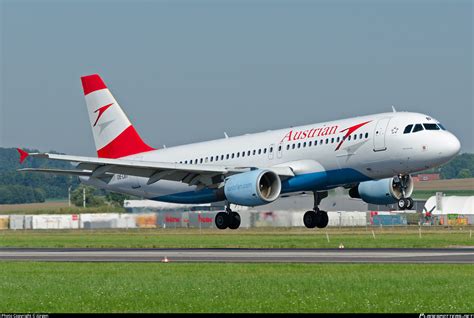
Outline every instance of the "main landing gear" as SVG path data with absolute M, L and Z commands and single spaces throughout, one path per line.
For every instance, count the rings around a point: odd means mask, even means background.
M 227 228 L 234 229 L 238 229 L 241 223 L 241 219 L 239 214 L 237 212 L 233 212 L 230 208 L 230 204 L 226 201 L 226 211 L 224 212 L 219 212 L 215 217 L 215 223 L 217 228 L 222 230 Z
M 400 199 L 398 199 L 397 205 L 400 210 L 411 209 L 412 209 L 414 205 L 414 200 L 410 197 L 405 197 L 406 195 L 406 189 L 407 191 L 410 176 L 408 175 L 401 175 L 394 177 L 395 186 L 399 187 L 400 191 L 402 195 Z
M 325 228 L 328 224 L 329 219 L 328 218 L 327 212 L 319 209 L 319 205 L 322 199 L 328 196 L 328 191 L 322 192 L 318 192 L 314 191 L 314 206 L 312 211 L 308 211 L 304 214 L 303 219 L 304 225 L 308 228 L 315 228 L 313 227 L 321 228 Z

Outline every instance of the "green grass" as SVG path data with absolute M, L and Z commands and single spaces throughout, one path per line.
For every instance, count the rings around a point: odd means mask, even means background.
M 407 248 L 416 248 L 463 246 L 474 246 L 474 229 L 467 227 L 439 228 L 421 227 L 421 238 L 419 227 L 395 227 L 377 228 L 331 228 L 323 230 L 299 228 L 263 228 L 231 230 L 222 231 L 215 229 L 202 230 L 196 229 L 162 229 L 118 230 L 84 230 L 14 231 L 10 230 L 0 231 L 0 247 L 95 247 L 152 248 L 299 248 L 337 248 L 341 242 L 347 248 L 373 248 L 378 247 Z
M 474 280 L 474 265 L 352 264 L 243 264 L 119 263 L 70 263 L 0 262 L 1 279 L 0 284 L 0 312 L 217 312 L 417 312 L 474 312 Z
M 449 196 L 472 196 L 474 195 L 474 191 L 472 190 L 417 190 L 415 189 L 412 195 L 413 199 L 420 200 L 426 200 L 432 196 L 436 196 L 436 192 L 442 192 L 444 195 Z

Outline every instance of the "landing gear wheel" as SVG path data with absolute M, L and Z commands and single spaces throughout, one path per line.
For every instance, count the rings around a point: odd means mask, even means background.
M 303 219 L 304 225 L 308 228 L 312 228 L 316 227 L 317 217 L 317 216 L 316 212 L 312 211 L 307 211 L 304 215 Z
M 399 209 L 401 210 L 405 210 L 407 207 L 409 203 L 407 199 L 403 198 L 401 198 L 399 199 L 397 204 Z
M 215 217 L 215 223 L 217 228 L 222 230 L 227 228 L 228 226 L 229 228 L 230 219 L 229 214 L 224 212 L 219 212 Z
M 414 205 L 414 202 L 412 198 L 406 198 L 407 204 L 406 208 L 408 209 L 412 209 Z
M 241 218 L 239 214 L 235 212 L 231 212 L 228 217 L 229 217 L 230 222 L 228 227 L 231 229 L 238 229 L 241 223 Z
M 329 219 L 327 213 L 327 212 L 321 210 L 317 212 L 316 213 L 316 226 L 319 228 L 324 228 L 328 225 Z

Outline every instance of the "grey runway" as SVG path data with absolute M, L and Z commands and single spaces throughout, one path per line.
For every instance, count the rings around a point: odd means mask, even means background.
M 89 249 L 85 248 L 0 248 L 0 261 L 14 260 L 29 261 L 91 262 L 162 262 L 165 258 L 172 262 L 231 262 L 236 263 L 240 262 L 253 263 L 261 262 L 284 263 L 469 263 L 474 264 L 474 248 L 433 249 L 392 249 L 386 248 L 360 249 L 223 249 L 144 249 L 106 248 L 102 249 L 94 248 Z

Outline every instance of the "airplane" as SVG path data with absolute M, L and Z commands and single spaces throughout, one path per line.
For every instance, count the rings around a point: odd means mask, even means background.
M 52 173 L 78 176 L 82 183 L 110 191 L 127 194 L 164 202 L 193 204 L 225 202 L 225 212 L 216 213 L 215 224 L 218 229 L 237 229 L 240 225 L 240 215 L 231 209 L 231 204 L 243 206 L 258 206 L 273 202 L 281 196 L 298 195 L 312 192 L 314 197 L 314 207 L 303 215 L 304 225 L 308 228 L 325 228 L 329 222 L 327 212 L 319 209 L 319 204 L 328 194 L 328 190 L 339 187 L 348 188 L 350 197 L 361 199 L 367 203 L 380 204 L 397 203 L 400 210 L 413 208 L 413 181 L 411 173 L 435 167 L 447 162 L 459 153 L 461 145 L 458 139 L 437 120 L 425 114 L 409 112 L 389 112 L 237 136 L 208 141 L 158 149 L 152 147 L 145 143 L 127 117 L 117 101 L 98 74 L 81 77 L 84 94 L 98 157 L 88 157 L 46 153 L 28 153 L 18 147 L 21 163 L 29 156 L 69 162 L 75 164 L 75 168 L 67 169 L 23 168 L 18 171 Z

